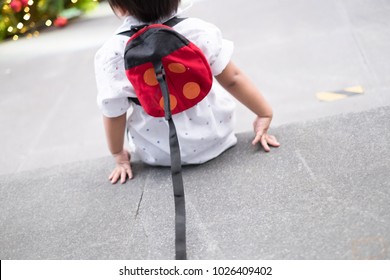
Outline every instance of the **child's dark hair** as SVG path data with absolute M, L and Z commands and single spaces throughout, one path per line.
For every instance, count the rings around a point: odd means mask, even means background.
M 143 22 L 149 23 L 157 21 L 164 18 L 169 17 L 173 13 L 177 11 L 179 5 L 181 0 L 108 0 L 109 3 L 113 10 L 118 9 L 123 12 L 128 12 L 132 16 Z

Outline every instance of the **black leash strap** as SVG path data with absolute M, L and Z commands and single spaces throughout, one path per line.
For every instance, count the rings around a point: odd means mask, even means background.
M 171 172 L 175 206 L 175 240 L 176 260 L 187 260 L 186 251 L 186 221 L 185 200 L 181 161 L 180 148 L 176 130 L 172 117 L 170 106 L 170 101 L 168 88 L 165 79 L 165 72 L 161 62 L 154 64 L 154 68 L 159 84 L 161 88 L 164 102 L 165 119 L 168 121 L 169 127 L 169 138 L 171 162 Z
M 154 63 L 154 69 L 162 92 L 164 103 L 165 118 L 168 122 L 169 126 L 169 138 L 171 162 L 171 172 L 175 206 L 175 244 L 176 260 L 183 260 L 187 259 L 186 250 L 186 222 L 185 199 L 182 173 L 180 148 L 176 130 L 172 117 L 170 106 L 170 101 L 168 88 L 165 79 L 165 72 L 161 61 L 159 61 Z M 149 25 L 141 25 L 139 26 L 132 26 L 131 29 L 117 34 L 119 35 L 124 35 L 130 37 L 140 30 Z M 174 17 L 162 24 L 172 27 L 185 19 L 186 18 L 180 18 Z M 131 101 L 138 105 L 141 105 L 138 98 L 129 98 L 129 101 Z

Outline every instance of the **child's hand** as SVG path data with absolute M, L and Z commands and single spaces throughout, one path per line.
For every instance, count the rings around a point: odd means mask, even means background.
M 270 117 L 256 117 L 256 118 L 253 124 L 254 130 L 254 131 L 256 135 L 252 143 L 254 145 L 261 143 L 262 146 L 266 152 L 270 152 L 270 148 L 269 145 L 274 147 L 278 147 L 281 145 L 280 144 L 275 137 L 275 136 L 267 134 L 272 118 Z
M 130 162 L 130 155 L 127 150 L 123 149 L 122 151 L 118 153 L 113 155 L 115 159 L 116 165 L 115 169 L 114 169 L 109 177 L 109 181 L 110 180 L 112 184 L 116 184 L 116 183 L 120 177 L 120 181 L 122 184 L 126 182 L 126 178 L 132 179 L 133 176 L 132 173 Z

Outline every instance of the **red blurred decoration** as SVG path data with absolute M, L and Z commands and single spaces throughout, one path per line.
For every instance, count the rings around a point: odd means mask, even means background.
M 11 9 L 15 12 L 17 13 L 21 11 L 23 6 L 22 2 L 18 0 L 12 0 L 10 4 Z
M 63 27 L 67 25 L 68 23 L 68 19 L 64 17 L 60 17 L 62 16 L 58 17 L 54 20 L 54 26 L 59 27 Z
M 29 0 L 20 0 L 21 3 L 23 7 L 27 7 L 28 5 Z

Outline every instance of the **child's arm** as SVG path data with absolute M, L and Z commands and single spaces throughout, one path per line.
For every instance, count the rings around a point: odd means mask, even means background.
M 126 125 L 126 113 L 120 116 L 115 118 L 110 118 L 103 116 L 103 120 L 106 134 L 107 142 L 110 151 L 115 158 L 116 166 L 109 177 L 109 180 L 114 184 L 118 181 L 119 177 L 122 184 L 126 181 L 127 176 L 132 180 L 132 172 L 130 162 L 130 156 L 128 152 L 124 147 L 124 137 Z
M 274 136 L 267 134 L 273 115 L 272 109 L 255 85 L 248 79 L 240 69 L 231 62 L 229 62 L 223 72 L 216 77 L 217 81 L 231 94 L 239 101 L 256 114 L 257 116 L 254 122 L 254 130 L 256 135 L 252 143 L 254 145 L 260 142 L 266 152 L 270 151 L 269 145 L 276 147 L 280 145 Z

